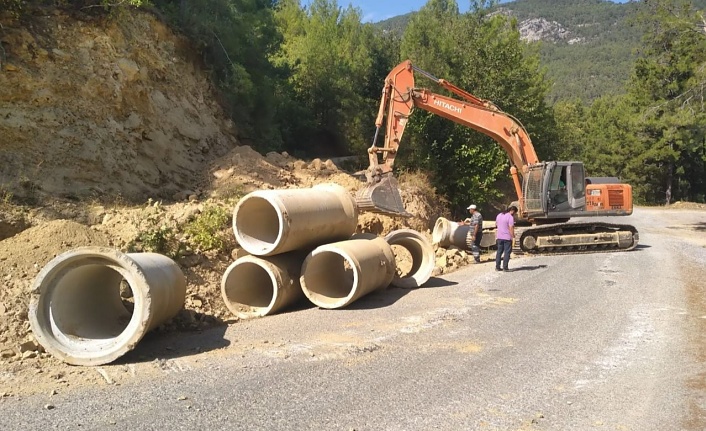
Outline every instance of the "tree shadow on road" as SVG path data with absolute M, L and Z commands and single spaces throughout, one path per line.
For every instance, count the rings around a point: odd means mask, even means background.
M 668 226 L 669 229 L 680 230 L 688 230 L 700 232 L 706 232 L 706 222 L 698 222 L 696 223 L 689 224 L 685 225 L 682 225 Z
M 694 230 L 702 232 L 706 232 L 706 222 L 698 222 L 700 223 L 695 223 L 691 225 L 691 228 Z

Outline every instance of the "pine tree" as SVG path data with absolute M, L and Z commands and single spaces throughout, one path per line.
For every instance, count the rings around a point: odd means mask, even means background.
M 537 51 L 527 47 L 520 39 L 516 21 L 500 15 L 488 16 L 487 7 L 493 2 L 475 2 L 471 13 L 460 14 L 456 2 L 451 0 L 430 0 L 412 19 L 403 37 L 401 54 L 419 67 L 447 80 L 479 97 L 492 100 L 503 110 L 520 119 L 525 124 L 539 152 L 544 155 L 551 153 L 556 138 L 552 113 L 544 101 L 547 90 L 539 64 Z M 426 112 L 415 111 L 411 118 L 401 149 L 399 166 L 413 167 L 432 172 L 436 187 L 459 209 L 464 208 L 469 202 L 484 203 L 501 198 L 508 204 L 515 196 L 502 197 L 497 188 L 497 182 L 509 179 L 509 159 L 499 145 L 490 138 L 473 130 Z M 418 74 L 416 86 L 427 87 L 436 92 L 444 92 Z
M 644 49 L 637 61 L 629 87 L 630 94 L 642 109 L 637 136 L 645 145 L 645 150 L 639 157 L 638 161 L 643 167 L 650 191 L 647 200 L 661 201 L 668 205 L 675 199 L 688 199 L 704 195 L 703 182 L 698 180 L 698 174 L 703 178 L 704 168 L 704 136 L 706 128 L 706 106 L 704 101 L 706 81 L 706 35 L 704 31 L 704 23 L 688 1 L 646 0 L 639 20 L 647 29 L 643 42 Z

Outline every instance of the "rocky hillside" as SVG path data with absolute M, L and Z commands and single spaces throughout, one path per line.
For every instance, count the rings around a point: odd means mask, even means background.
M 230 216 L 237 200 L 252 190 L 301 187 L 327 182 L 343 185 L 352 193 L 363 184 L 330 160 L 299 160 L 286 153 L 261 154 L 236 141 L 234 127 L 225 116 L 195 48 L 152 15 L 142 12 L 102 18 L 52 11 L 22 22 L 0 15 L 2 52 L 0 70 L 0 367 L 3 371 L 0 392 L 24 382 L 36 383 L 54 378 L 42 373 L 50 363 L 53 376 L 82 375 L 83 371 L 64 366 L 44 352 L 30 334 L 27 311 L 31 286 L 38 272 L 56 255 L 80 246 L 103 246 L 131 252 L 156 251 L 171 256 L 187 276 L 187 298 L 184 310 L 160 331 L 197 331 L 233 320 L 220 295 L 220 279 L 240 251 L 232 231 Z M 435 219 L 448 211 L 424 177 L 407 174 L 400 178 L 405 206 L 415 217 L 403 220 L 363 213 L 358 219 L 358 231 L 382 234 L 404 226 L 428 233 Z M 436 273 L 467 263 L 465 252 L 439 250 L 443 265 Z
M 65 14 L 56 10 L 25 23 L 3 18 L 0 39 L 5 53 L 0 74 L 0 192 L 26 202 L 35 202 L 46 196 L 74 198 L 117 196 L 130 200 L 138 200 L 147 195 L 157 198 L 170 197 L 185 190 L 195 190 L 206 178 L 209 162 L 235 147 L 231 122 L 225 118 L 214 99 L 211 85 L 188 41 L 176 36 L 162 23 L 151 15 L 121 16 L 119 20 Z

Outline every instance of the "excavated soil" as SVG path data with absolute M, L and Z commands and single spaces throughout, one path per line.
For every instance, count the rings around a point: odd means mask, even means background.
M 58 254 L 82 246 L 106 246 L 129 252 L 148 229 L 161 225 L 174 230 L 177 238 L 183 238 L 182 228 L 209 207 L 220 207 L 230 213 L 241 196 L 258 189 L 302 188 L 321 183 L 337 183 L 352 193 L 363 185 L 359 179 L 338 168 L 331 160 L 298 160 L 285 153 L 261 154 L 237 141 L 237 132 L 216 101 L 216 96 L 193 47 L 150 14 L 128 14 L 115 19 L 73 15 L 53 9 L 36 15 L 31 22 L 18 22 L 0 12 L 0 38 L 5 56 L 0 58 L 0 397 L 102 380 L 101 374 L 84 368 L 67 366 L 45 353 L 32 336 L 27 318 L 29 293 L 38 271 Z M 187 298 L 183 311 L 156 332 L 193 332 L 219 325 L 238 323 L 224 305 L 220 292 L 220 278 L 239 252 L 229 221 L 221 229 L 227 244 L 220 252 L 183 251 L 175 259 L 187 277 Z M 367 213 L 359 215 L 358 231 L 384 235 L 397 228 L 411 228 L 429 235 L 435 219 L 446 214 L 446 208 L 422 175 L 406 175 L 400 178 L 403 201 L 412 218 L 398 219 Z M 438 249 L 436 275 L 468 263 L 469 258 L 464 251 Z M 408 254 L 397 249 L 400 269 L 409 267 Z

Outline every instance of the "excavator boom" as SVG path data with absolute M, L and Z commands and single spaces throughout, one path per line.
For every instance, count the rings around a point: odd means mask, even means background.
M 368 153 L 370 163 L 366 173 L 367 185 L 356 194 L 358 209 L 396 216 L 411 216 L 406 210 L 393 172 L 394 162 L 409 116 L 416 107 L 478 131 L 495 140 L 507 154 L 510 161 L 510 172 L 517 196 L 518 218 L 535 225 L 531 228 L 523 229 L 518 241 L 523 251 L 530 253 L 585 252 L 634 249 L 638 241 L 638 231 L 632 226 L 599 222 L 567 223 L 571 217 L 625 216 L 632 214 L 632 188 L 627 184 L 620 184 L 617 178 L 594 178 L 585 176 L 583 163 L 578 161 L 556 161 L 542 162 L 538 158 L 528 133 L 518 120 L 489 101 L 477 97 L 412 65 L 408 60 L 393 68 L 385 79 L 376 124 L 375 136 Z M 456 96 L 451 97 L 435 93 L 425 88 L 415 87 L 414 72 L 422 75 Z M 383 133 L 382 143 L 378 145 L 381 129 Z
M 412 65 L 411 61 L 406 61 L 393 68 L 385 79 L 376 124 L 375 138 L 368 152 L 370 165 L 366 172 L 367 185 L 357 193 L 356 198 L 360 210 L 400 216 L 410 216 L 404 208 L 397 182 L 392 174 L 395 158 L 409 117 L 415 108 L 420 108 L 483 133 L 493 138 L 507 153 L 512 164 L 511 173 L 520 204 L 522 200 L 522 189 L 517 169 L 540 162 L 525 128 L 512 116 L 503 112 L 491 102 L 477 97 Z M 427 89 L 415 87 L 415 72 L 423 75 L 460 98 L 458 99 L 434 93 Z M 382 146 L 377 143 L 381 129 L 384 125 L 384 136 Z

